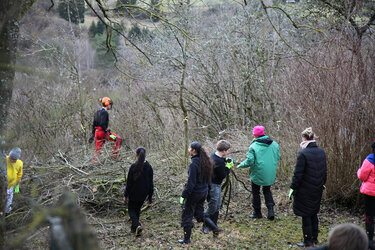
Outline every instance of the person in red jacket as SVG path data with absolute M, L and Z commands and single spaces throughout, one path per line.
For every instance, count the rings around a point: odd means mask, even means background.
M 358 169 L 357 174 L 358 178 L 363 182 L 360 188 L 360 192 L 364 195 L 365 201 L 365 218 L 366 232 L 368 237 L 369 245 L 369 249 L 375 249 L 373 244 L 374 228 L 375 203 L 375 168 L 374 164 L 375 160 L 374 161 L 375 147 L 375 140 L 371 145 L 373 153 L 369 154 L 363 162 L 361 168 Z
M 88 142 L 92 142 L 95 137 L 95 151 L 94 155 L 93 162 L 98 162 L 98 156 L 106 140 L 114 141 L 116 143 L 113 147 L 113 157 L 118 158 L 119 151 L 122 143 L 122 139 L 117 135 L 111 132 L 108 128 L 109 118 L 107 110 L 113 109 L 112 108 L 113 103 L 111 99 L 107 97 L 104 97 L 98 100 L 100 101 L 103 107 L 95 112 L 92 128 L 92 136 Z

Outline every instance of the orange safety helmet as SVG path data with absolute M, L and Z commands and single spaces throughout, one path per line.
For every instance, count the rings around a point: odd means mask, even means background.
M 104 97 L 102 98 L 101 99 L 100 97 L 99 102 L 101 102 L 104 107 L 106 107 L 110 105 L 114 105 L 113 104 L 112 100 L 108 97 Z

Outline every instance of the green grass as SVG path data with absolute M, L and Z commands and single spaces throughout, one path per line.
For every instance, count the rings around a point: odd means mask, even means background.
M 251 212 L 247 199 L 242 204 L 238 204 L 230 208 L 230 212 L 225 221 L 222 215 L 219 219 L 219 226 L 224 227 L 226 230 L 215 239 L 212 234 L 206 235 L 201 232 L 201 223 L 195 223 L 192 234 L 192 242 L 189 247 L 193 249 L 288 249 L 297 249 L 296 243 L 301 242 L 302 240 L 301 218 L 294 215 L 292 211 L 290 203 L 280 206 L 276 206 L 276 217 L 274 221 L 270 221 L 265 218 L 259 219 L 251 219 L 247 217 Z M 100 218 L 102 225 L 96 223 L 95 227 L 98 237 L 101 241 L 103 249 L 115 248 L 116 249 L 133 249 L 137 248 L 148 249 L 175 249 L 187 247 L 178 244 L 177 240 L 183 237 L 183 231 L 179 224 L 181 209 L 179 205 L 176 203 L 164 204 L 162 209 L 156 205 L 141 215 L 141 222 L 144 228 L 143 235 L 137 239 L 130 232 L 130 222 L 127 216 L 118 217 Z M 320 229 L 319 240 L 322 244 L 326 244 L 328 233 L 333 226 L 342 223 L 355 223 L 361 225 L 360 218 L 347 212 L 329 212 L 330 209 L 323 207 L 321 213 L 318 215 L 320 220 Z M 262 215 L 266 215 L 265 207 Z

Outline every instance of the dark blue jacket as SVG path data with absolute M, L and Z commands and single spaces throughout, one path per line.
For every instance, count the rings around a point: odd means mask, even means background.
M 210 157 L 214 164 L 213 174 L 212 179 L 212 183 L 216 184 L 221 185 L 222 181 L 226 178 L 229 173 L 229 169 L 225 166 L 225 158 L 220 157 L 214 153 Z
M 316 142 L 310 142 L 306 148 L 298 152 L 297 162 L 295 168 L 293 179 L 290 188 L 294 190 L 293 196 L 294 194 L 293 211 L 298 216 L 312 216 L 318 213 L 320 209 L 321 197 L 322 197 L 323 187 L 326 181 L 327 175 L 326 156 L 325 151 L 317 146 Z
M 183 191 L 181 197 L 186 198 L 190 197 L 192 193 L 197 193 L 208 192 L 208 183 L 204 180 L 202 179 L 201 174 L 200 158 L 196 155 L 191 158 L 191 162 L 189 166 L 188 175 L 188 180 Z

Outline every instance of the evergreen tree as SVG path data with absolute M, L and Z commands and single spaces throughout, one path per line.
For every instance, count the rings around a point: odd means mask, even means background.
M 90 26 L 89 29 L 89 35 L 90 37 L 94 37 L 96 35 L 97 31 L 97 25 L 96 25 L 95 21 L 93 21 Z
M 84 18 L 85 4 L 84 0 L 64 0 L 59 3 L 58 7 L 58 11 L 60 16 L 61 17 L 68 21 L 70 20 L 72 22 L 76 24 L 84 22 Z
M 99 20 L 97 24 L 97 32 L 95 33 L 99 34 L 103 34 L 106 28 L 106 26 L 103 22 Z
M 151 17 L 152 21 L 155 22 L 159 21 L 159 17 L 158 17 L 161 13 L 160 14 L 161 9 L 161 5 L 160 0 L 151 0 L 150 3 L 151 7 L 151 11 L 153 14 Z

